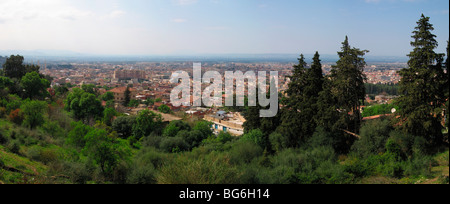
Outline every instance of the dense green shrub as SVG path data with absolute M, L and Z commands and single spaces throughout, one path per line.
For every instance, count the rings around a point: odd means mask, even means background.
M 69 144 L 79 148 L 83 148 L 84 147 L 86 142 L 85 137 L 89 132 L 93 130 L 93 128 L 87 125 L 86 125 L 80 121 L 81 122 L 73 122 L 72 125 L 72 130 L 68 133 L 66 141 Z
M 186 131 L 190 131 L 191 129 L 191 127 L 186 123 L 182 121 L 171 121 L 163 131 L 163 136 L 168 137 L 173 137 L 177 136 L 178 132 L 185 130 Z
M 258 157 L 262 156 L 263 152 L 263 149 L 258 145 L 251 141 L 240 141 L 235 143 L 229 152 L 230 158 L 230 163 L 236 165 L 248 164 Z
M 165 162 L 157 176 L 157 183 L 162 184 L 235 184 L 239 182 L 239 178 L 240 173 L 237 168 L 233 166 L 228 162 L 228 158 L 222 155 L 212 154 L 207 157 L 196 159 L 193 158 L 188 155 L 179 155 L 174 158 L 176 159 Z
M 23 122 L 25 126 L 31 129 L 33 129 L 39 126 L 40 126 L 45 122 L 44 117 L 45 112 L 44 112 L 48 106 L 46 102 L 42 101 L 29 101 L 22 104 L 21 109 L 24 116 L 24 120 Z
M 85 139 L 86 143 L 82 151 L 82 153 L 94 162 L 101 170 L 102 174 L 106 177 L 110 177 L 117 168 L 122 161 L 128 162 L 130 158 L 132 153 L 128 142 L 122 139 L 117 139 L 114 135 L 110 134 L 104 129 L 95 129 L 86 134 Z
M 207 138 L 213 134 L 213 132 L 211 128 L 211 123 L 206 121 L 198 121 L 191 130 L 198 131 L 202 132 L 202 137 L 206 139 Z
M 279 184 L 314 184 L 337 183 L 350 183 L 354 179 L 352 175 L 345 171 L 345 168 L 338 163 L 333 148 L 329 147 L 316 147 L 318 148 L 300 150 L 288 149 L 280 152 L 271 159 L 273 164 L 272 167 L 266 169 L 263 174 L 258 174 L 258 178 L 262 183 Z
M 361 139 L 355 142 L 352 148 L 352 152 L 356 153 L 360 157 L 366 158 L 371 155 L 375 155 L 386 152 L 385 146 L 387 141 L 390 136 L 390 134 L 393 129 L 391 125 L 389 120 L 385 119 L 381 119 L 379 120 L 374 120 L 366 122 L 361 128 L 360 133 Z
M 26 154 L 27 158 L 28 158 L 35 161 L 40 161 L 40 159 L 42 147 L 38 146 L 33 146 L 28 148 Z
M 95 179 L 95 168 L 88 162 L 74 162 L 62 161 L 62 162 L 56 172 L 61 172 L 69 178 L 71 182 L 75 183 L 76 184 L 85 184 Z
M 334 147 L 336 146 L 335 135 L 332 133 L 325 130 L 325 128 L 318 126 L 320 127 L 317 127 L 314 133 L 311 138 L 307 141 L 306 146 L 306 148 L 316 148 L 325 146 L 328 147 Z
M 53 138 L 64 138 L 66 133 L 66 131 L 62 128 L 60 126 L 58 122 L 54 121 L 47 121 L 49 120 L 45 121 L 41 127 L 41 131 L 42 130 Z
M 133 132 L 133 125 L 135 124 L 136 120 L 136 116 L 118 116 L 112 123 L 112 129 L 117 132 L 120 138 L 125 139 L 126 139 L 132 136 Z
M 127 179 L 127 183 L 132 184 L 154 184 L 157 182 L 156 177 L 160 167 L 162 166 L 166 156 L 164 154 L 157 152 L 155 149 L 149 148 L 141 150 L 138 154 L 134 159 L 132 164 L 128 172 Z
M 150 136 L 146 137 L 142 140 L 142 146 L 145 147 L 149 147 L 157 149 L 160 149 L 160 145 L 163 138 L 162 136 L 159 136 L 155 134 L 151 134 Z
M 3 145 L 8 143 L 9 139 L 7 136 L 5 136 L 1 131 L 0 133 L 0 145 Z
M 413 148 L 415 141 L 415 136 L 410 135 L 398 130 L 395 130 L 390 133 L 390 137 L 389 139 L 393 141 L 397 144 L 401 146 L 400 147 L 402 151 L 403 152 L 409 156 L 412 156 L 414 152 Z M 420 140 L 419 138 L 418 141 Z
M 189 145 L 183 138 L 179 137 L 163 137 L 161 141 L 160 148 L 164 151 L 170 153 L 175 153 L 189 150 Z
M 7 148 L 10 152 L 15 154 L 19 154 L 20 146 L 18 141 L 16 140 L 12 140 L 12 141 L 10 140 L 6 147 L 7 147 Z
M 367 158 L 363 159 L 359 159 L 353 156 L 345 165 L 345 171 L 353 175 L 357 178 L 369 177 L 374 176 L 386 176 L 395 178 L 399 178 L 403 175 L 404 169 L 403 164 L 397 160 L 396 155 L 389 153 L 378 155 L 372 155 Z
M 272 150 L 279 152 L 283 150 L 284 149 L 288 148 L 289 141 L 288 141 L 286 137 L 284 137 L 281 133 L 275 132 L 271 134 L 270 133 L 269 138 L 270 143 L 272 146 Z
M 153 112 L 148 110 L 143 110 L 145 111 L 140 112 L 136 118 L 136 120 L 133 124 L 132 130 L 132 134 L 136 140 L 140 140 L 141 138 L 149 136 L 152 132 L 160 133 L 161 130 L 162 132 L 162 116 Z
M 201 144 L 204 139 L 207 139 L 208 135 L 203 134 L 203 132 L 196 130 L 189 131 L 183 130 L 184 131 L 180 131 L 177 135 L 177 137 L 183 138 L 184 141 L 188 144 L 189 148 L 189 150 L 191 150 L 196 147 L 197 147 Z
M 393 154 L 391 155 L 397 158 L 394 158 L 398 161 L 402 161 L 406 160 L 407 156 L 406 155 L 402 150 L 401 146 L 393 140 L 391 139 L 389 139 L 386 143 L 386 154 Z
M 261 147 L 261 148 L 265 148 L 267 145 L 267 141 L 265 137 L 265 135 L 262 131 L 258 129 L 254 129 L 245 134 L 241 137 L 241 140 L 246 141 L 252 142 Z
M 419 154 L 415 154 L 405 165 L 405 176 L 414 177 L 423 176 L 427 177 L 431 177 L 432 176 L 431 171 L 433 160 L 430 156 L 423 155 Z
M 226 132 L 220 132 L 217 136 L 217 141 L 218 141 L 224 144 L 233 140 L 233 136 L 230 133 Z

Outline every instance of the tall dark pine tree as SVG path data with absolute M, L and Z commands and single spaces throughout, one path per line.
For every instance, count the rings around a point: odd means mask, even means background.
M 341 52 L 338 51 L 339 59 L 334 67 L 333 65 L 331 72 L 332 88 L 331 92 L 336 99 L 342 116 L 339 121 L 340 125 L 347 130 L 358 134 L 362 118 L 360 112 L 360 107 L 364 100 L 365 96 L 365 83 L 366 77 L 364 73 L 364 68 L 366 65 L 364 55 L 369 51 L 356 48 L 352 48 L 349 44 L 347 35 L 345 40 L 342 44 Z
M 262 108 L 259 104 L 258 97 L 256 97 L 256 106 L 252 106 L 248 107 L 244 114 L 244 116 L 246 120 L 243 125 L 245 133 L 248 133 L 253 130 L 258 129 L 262 126 L 261 125 L 260 111 Z M 257 94 L 258 92 L 258 88 L 256 92 Z
M 428 151 L 437 145 L 442 142 L 442 106 L 445 102 L 445 94 L 446 78 L 443 67 L 443 54 L 438 54 L 434 51 L 438 46 L 435 35 L 430 32 L 434 30 L 432 23 L 430 25 L 429 18 L 422 15 L 413 33 L 411 45 L 415 49 L 408 55 L 410 59 L 408 62 L 409 68 L 402 69 L 399 73 L 401 77 L 400 86 L 401 97 L 398 99 L 397 103 L 400 109 L 398 112 L 401 120 L 400 122 L 404 131 L 412 135 L 424 137 L 428 142 Z
M 306 83 L 304 89 L 304 97 L 308 99 L 310 104 L 316 103 L 317 99 L 319 96 L 319 94 L 323 89 L 324 78 L 323 73 L 322 66 L 319 53 L 317 51 L 314 56 L 312 64 L 310 69 L 307 69 L 305 79 L 306 77 Z
M 450 53 L 449 46 L 450 44 L 448 40 L 447 42 L 447 56 L 445 64 L 446 72 L 447 72 L 445 88 L 447 89 L 445 89 L 446 109 L 446 121 L 445 125 L 448 131 L 449 113 L 449 85 L 450 87 L 449 81 L 450 77 L 449 68 L 449 57 Z
M 287 96 L 286 100 L 283 100 L 284 105 L 288 108 L 293 109 L 299 109 L 298 105 L 301 98 L 300 98 L 303 93 L 304 88 L 305 84 L 305 76 L 307 65 L 303 54 L 301 54 L 299 59 L 298 57 L 299 64 L 293 66 L 293 75 L 289 77 L 290 81 L 288 90 L 286 92 Z
M 319 93 L 322 92 L 324 80 L 321 62 L 319 53 L 317 51 L 314 56 L 313 61 L 310 68 L 305 70 L 304 79 L 303 91 L 300 95 L 301 97 L 298 102 L 304 122 L 302 125 L 302 133 L 308 138 L 312 135 L 317 127 L 317 124 L 315 120 L 318 112 L 318 105 Z
M 286 92 L 287 96 L 283 100 L 284 107 L 281 111 L 281 124 L 277 130 L 280 133 L 285 137 L 285 140 L 290 147 L 297 147 L 310 138 L 313 134 L 317 126 L 316 119 L 318 108 L 319 93 L 322 92 L 322 88 L 324 81 L 320 56 L 317 51 L 310 68 L 308 68 L 303 56 L 302 54 L 299 60 L 299 64 L 294 66 L 294 69 L 289 88 Z
M 306 135 L 302 132 L 303 127 L 306 123 L 302 114 L 302 108 L 303 98 L 305 83 L 305 77 L 307 65 L 304 57 L 302 53 L 298 59 L 299 63 L 293 66 L 293 74 L 289 77 L 290 81 L 288 90 L 286 90 L 285 95 L 282 99 L 281 104 L 284 106 L 281 110 L 281 123 L 277 130 L 284 138 L 286 144 L 290 147 L 296 147 L 300 146 L 301 142 L 306 140 Z
M 123 106 L 127 107 L 129 104 L 131 100 L 131 96 L 130 96 L 131 94 L 130 87 L 127 87 L 124 93 L 124 97 L 125 97 L 124 99 Z

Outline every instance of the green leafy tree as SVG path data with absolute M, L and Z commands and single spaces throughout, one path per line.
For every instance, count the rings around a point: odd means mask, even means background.
M 233 140 L 233 136 L 228 132 L 225 132 L 221 131 L 217 136 L 216 140 L 219 142 L 223 143 L 224 144 Z
M 181 137 L 189 146 L 189 150 L 193 150 L 192 149 L 201 145 L 202 141 L 208 138 L 209 137 L 202 132 L 203 131 L 197 130 L 194 130 L 190 131 L 180 131 L 177 135 L 177 137 Z
M 109 101 L 114 100 L 114 93 L 110 92 L 106 92 L 106 93 L 101 96 L 103 97 L 101 97 L 103 101 Z
M 4 98 L 3 97 L 8 95 L 10 92 L 10 88 L 14 85 L 13 81 L 9 78 L 8 77 L 4 77 L 0 76 L 0 98 Z
M 88 133 L 93 130 L 93 128 L 87 125 L 86 125 L 80 121 L 78 122 L 74 122 L 71 124 L 72 128 L 72 130 L 68 133 L 66 141 L 68 145 L 69 144 L 75 146 L 75 147 L 84 148 L 86 142 L 85 137 L 87 134 Z
M 65 94 L 69 92 L 69 90 L 67 86 L 65 85 L 60 85 L 55 87 L 56 96 L 65 96 Z
M 149 136 L 153 131 L 159 132 L 161 131 L 162 121 L 162 116 L 153 112 L 148 110 L 143 110 L 145 111 L 140 112 L 136 119 L 136 121 L 133 126 L 133 135 L 137 141 L 138 140 L 142 138 Z
M 90 93 L 96 95 L 97 95 L 96 86 L 92 84 L 83 84 L 81 87 L 83 91 L 88 92 L 86 93 Z
M 106 108 L 103 113 L 103 121 L 106 125 L 111 126 L 112 124 L 113 118 L 118 115 L 118 112 L 113 108 Z
M 202 133 L 202 137 L 207 138 L 213 134 L 213 132 L 211 128 L 212 123 L 205 121 L 200 121 L 195 124 L 195 126 L 191 129 L 194 131 L 200 131 Z
M 177 153 L 181 152 L 186 151 L 189 149 L 189 145 L 181 136 L 179 137 L 166 137 L 162 139 L 161 143 L 160 148 L 166 152 L 171 153 Z
M 128 161 L 131 156 L 131 150 L 127 142 L 127 141 L 119 139 L 114 138 L 113 135 L 108 135 L 107 131 L 103 129 L 94 129 L 88 133 L 85 137 L 86 143 L 84 148 L 82 152 L 87 156 L 93 160 L 95 164 L 99 165 L 102 172 L 107 177 L 111 176 L 113 172 L 121 161 Z
M 90 119 L 103 118 L 103 108 L 100 100 L 93 94 L 84 92 L 83 90 L 78 88 L 74 88 L 71 93 L 70 92 L 65 101 L 65 110 L 72 112 L 76 119 L 88 121 Z
M 190 131 L 191 129 L 191 127 L 186 123 L 180 120 L 170 122 L 167 126 L 163 131 L 163 136 L 168 137 L 175 137 L 178 133 L 179 132 L 184 130 L 186 131 Z
M 386 152 L 385 145 L 390 136 L 390 135 L 393 130 L 390 120 L 386 119 L 375 120 L 369 121 L 362 126 L 360 135 L 361 139 L 355 142 L 353 146 L 352 145 L 352 150 L 362 158 L 366 158 L 372 155 L 378 155 Z
M 48 94 L 47 90 L 50 86 L 50 82 L 46 79 L 41 77 L 37 72 L 31 72 L 26 74 L 22 77 L 21 82 L 22 86 L 24 90 L 24 94 L 25 98 L 34 99 L 38 99 L 43 97 L 47 95 Z
M 413 33 L 411 45 L 415 48 L 409 55 L 408 68 L 403 69 L 398 73 L 401 77 L 400 86 L 401 97 L 396 101 L 400 109 L 397 113 L 400 117 L 401 128 L 407 133 L 412 135 L 424 137 L 428 142 L 428 149 L 430 150 L 434 147 L 442 142 L 442 131 L 443 127 L 441 124 L 442 119 L 441 114 L 442 110 L 442 106 L 445 102 L 445 95 L 446 77 L 444 73 L 442 64 L 443 60 L 443 54 L 438 54 L 434 51 L 438 46 L 435 35 L 431 33 L 434 30 L 433 25 L 429 23 L 430 18 L 422 15 Z
M 252 142 L 257 145 L 264 149 L 266 148 L 268 144 L 267 145 L 268 140 L 266 139 L 264 134 L 261 130 L 257 129 L 253 130 L 248 133 L 243 135 L 241 139 L 241 140 L 246 141 Z
M 31 129 L 33 129 L 41 125 L 45 122 L 44 119 L 44 111 L 45 111 L 47 107 L 47 103 L 42 101 L 28 101 L 21 106 L 21 108 L 24 118 L 24 125 Z
M 129 105 L 128 103 L 128 107 L 138 107 L 140 105 L 140 101 L 136 100 L 130 100 Z
M 169 106 L 165 105 L 160 105 L 162 106 L 158 107 L 158 110 L 162 113 L 168 114 L 172 112 Z
M 144 103 L 145 105 L 150 106 L 154 105 L 155 101 L 151 99 L 147 99 Z
M 126 139 L 132 136 L 133 132 L 133 127 L 136 122 L 136 116 L 121 116 L 117 118 L 112 122 L 112 127 L 114 131 L 116 131 L 119 135 L 120 138 L 125 139 Z

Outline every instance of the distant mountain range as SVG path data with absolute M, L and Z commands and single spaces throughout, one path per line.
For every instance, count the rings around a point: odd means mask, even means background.
M 181 55 L 150 55 L 146 56 L 118 55 L 92 55 L 70 51 L 58 50 L 0 50 L 0 56 L 21 55 L 25 57 L 27 61 L 36 61 L 40 60 L 55 61 L 71 61 L 94 62 L 124 62 L 147 61 L 163 62 L 172 61 L 201 61 L 205 62 L 209 61 L 222 62 L 285 62 L 297 62 L 298 54 L 199 54 L 187 55 L 189 54 Z M 407 62 L 408 58 L 405 56 L 371 56 L 370 54 L 366 56 L 366 62 L 393 63 L 397 62 L 402 63 Z M 322 62 L 327 63 L 337 62 L 338 58 L 338 55 L 322 54 L 321 57 Z M 306 61 L 311 62 L 314 54 L 305 54 Z

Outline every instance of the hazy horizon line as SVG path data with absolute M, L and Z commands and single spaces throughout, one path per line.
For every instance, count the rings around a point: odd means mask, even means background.
M 157 54 L 153 53 L 145 54 L 98 54 L 79 52 L 67 50 L 55 50 L 39 49 L 34 50 L 0 50 L 0 56 L 21 55 L 28 55 L 32 57 L 190 57 L 215 56 L 213 57 L 220 56 L 264 56 L 268 55 L 283 56 L 294 56 L 294 55 L 298 57 L 302 54 L 306 57 L 307 56 L 312 56 L 316 53 L 276 53 L 227 53 L 169 53 Z M 372 55 L 369 53 L 365 56 L 376 57 L 388 57 L 403 58 L 407 58 L 407 54 L 403 55 Z M 332 54 L 328 53 L 322 53 L 318 52 L 322 56 L 337 56 L 337 52 Z

